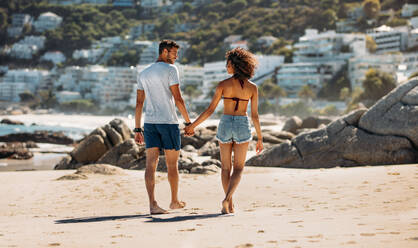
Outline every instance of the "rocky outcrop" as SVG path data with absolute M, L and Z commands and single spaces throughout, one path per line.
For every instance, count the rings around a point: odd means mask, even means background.
M 302 121 L 299 117 L 295 116 L 292 117 L 286 121 L 282 129 L 284 131 L 290 132 L 292 133 L 296 133 L 296 130 L 301 128 L 303 122 Z
M 68 137 L 62 132 L 37 131 L 33 132 L 35 133 L 15 133 L 2 136 L 0 136 L 0 142 L 26 142 L 30 141 L 38 143 L 42 143 L 61 144 L 66 145 L 73 144 L 74 140 Z
M 29 159 L 33 157 L 33 153 L 28 149 L 37 147 L 35 143 L 31 142 L 26 143 L 16 142 L 11 142 L 13 143 L 8 143 L 0 145 L 0 158 L 16 159 L 21 160 Z
M 313 131 L 301 134 L 289 141 L 275 146 L 261 154 L 253 157 L 247 161 L 245 165 L 299 168 L 326 168 L 340 166 L 379 165 L 414 163 L 418 161 L 417 141 L 418 137 L 418 96 L 417 92 L 418 80 L 416 78 L 398 87 L 374 105 L 370 110 L 364 109 L 357 110 L 330 123 L 326 127 Z
M 124 175 L 127 173 L 124 173 L 123 169 L 122 169 L 118 167 L 106 164 L 89 164 L 91 165 L 86 165 L 79 168 L 77 170 L 75 173 L 63 176 L 57 179 L 58 180 L 73 180 L 88 179 L 90 175 L 107 175 L 105 176 L 114 175 Z
M 24 125 L 24 123 L 19 121 L 15 121 L 5 118 L 6 119 L 2 119 L 0 122 L 0 124 L 13 125 Z

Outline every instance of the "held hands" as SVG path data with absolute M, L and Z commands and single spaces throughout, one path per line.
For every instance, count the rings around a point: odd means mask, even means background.
M 194 129 L 195 128 L 191 125 L 186 126 L 184 129 L 186 137 L 187 136 L 193 136 L 195 134 Z
M 257 155 L 261 153 L 264 148 L 263 146 L 262 139 L 258 139 L 256 146 L 256 149 Z

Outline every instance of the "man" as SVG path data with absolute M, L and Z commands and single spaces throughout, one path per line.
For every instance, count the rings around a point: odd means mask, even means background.
M 177 53 L 180 46 L 172 40 L 162 40 L 159 45 L 159 56 L 157 61 L 146 68 L 138 74 L 137 81 L 138 85 L 135 118 L 135 141 L 140 144 L 146 143 L 146 166 L 145 177 L 146 187 L 148 194 L 151 214 L 162 214 L 169 213 L 158 205 L 154 195 L 155 181 L 155 175 L 160 149 L 164 150 L 168 175 L 168 179 L 171 189 L 171 203 L 169 207 L 172 209 L 184 208 L 185 202 L 178 200 L 178 183 L 179 179 L 178 168 L 178 160 L 180 152 L 180 133 L 177 114 L 174 103 L 183 117 L 187 125 L 191 123 L 179 87 L 179 77 L 178 70 L 174 63 L 178 56 Z M 144 129 L 141 128 L 141 122 L 142 110 L 146 98 L 144 125 Z

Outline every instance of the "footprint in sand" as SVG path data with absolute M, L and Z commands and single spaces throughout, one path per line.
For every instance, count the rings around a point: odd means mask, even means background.
M 298 241 L 296 240 L 284 240 L 290 243 L 296 243 Z
M 245 243 L 247 244 L 243 244 L 235 246 L 235 248 L 247 248 L 254 247 L 254 245 L 250 243 Z
M 360 233 L 360 236 L 368 237 L 375 236 L 375 233 Z
M 297 223 L 301 223 L 304 221 L 301 220 L 298 220 L 294 221 L 288 222 L 293 224 Z
M 258 230 L 257 233 L 265 233 L 265 231 L 263 230 Z
M 59 246 L 62 244 L 58 243 L 52 243 L 48 244 L 48 246 L 55 247 L 55 246 Z
M 197 230 L 194 228 L 190 228 L 188 229 L 183 229 L 177 230 L 180 232 L 189 232 Z
M 412 237 L 410 238 L 409 239 L 409 240 L 418 241 L 418 237 Z
M 274 243 L 274 244 L 279 242 L 275 240 L 269 240 L 271 241 L 267 241 L 267 243 Z

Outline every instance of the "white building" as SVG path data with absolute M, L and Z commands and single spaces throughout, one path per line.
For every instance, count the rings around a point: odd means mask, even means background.
M 11 24 L 8 28 L 7 32 L 9 37 L 16 37 L 20 36 L 23 30 L 23 27 L 26 25 L 31 25 L 32 21 L 32 19 L 30 15 L 26 14 L 13 14 L 11 18 L 12 19 L 12 23 Z
M 137 38 L 150 33 L 155 29 L 155 24 L 151 23 L 142 23 L 138 25 L 132 28 L 131 27 L 130 33 L 131 39 L 137 39 Z
M 258 84 L 262 83 L 263 81 L 269 77 L 284 63 L 284 56 L 272 55 L 256 55 L 256 57 L 258 61 L 258 65 L 256 69 L 255 74 L 251 80 L 255 83 Z
M 401 54 L 386 54 L 384 55 L 371 55 L 351 58 L 349 61 L 348 70 L 348 74 L 352 90 L 356 87 L 362 87 L 362 82 L 364 81 L 366 72 L 371 68 L 386 72 L 395 76 L 396 70 L 397 72 L 398 65 L 402 63 L 403 58 Z
M 135 5 L 135 1 L 133 0 L 113 0 L 113 6 L 122 7 L 134 7 Z
M 69 91 L 59 91 L 55 93 L 57 101 L 60 103 L 67 102 L 75 100 L 82 99 L 82 97 L 80 93 L 79 92 Z
M 13 45 L 10 51 L 10 56 L 13 57 L 23 59 L 31 59 L 33 54 L 37 53 L 40 50 L 44 48 L 45 40 L 46 38 L 43 36 L 27 36 L 22 40 L 21 40 Z
M 61 25 L 63 18 L 51 12 L 47 12 L 42 14 L 38 17 L 38 18 L 34 23 L 35 30 L 38 32 L 43 32 L 47 30 L 51 30 L 55 29 Z
M 200 87 L 203 83 L 204 73 L 204 69 L 203 67 L 187 65 L 176 64 L 177 67 L 179 71 L 180 81 L 182 85 L 195 85 Z
M 49 75 L 49 72 L 45 71 L 24 69 L 19 70 L 8 70 L 7 72 L 1 80 L 0 85 L 0 99 L 7 101 L 20 101 L 19 94 L 20 94 L 26 91 L 33 93 L 35 93 L 38 88 L 41 87 L 44 82 Z
M 418 47 L 418 28 L 416 28 L 414 29 L 409 32 L 408 39 L 408 49 L 410 49 Z
M 54 51 L 56 52 L 46 52 L 41 58 L 41 60 L 48 61 L 50 61 L 54 63 L 55 64 L 61 63 L 65 62 L 66 58 L 64 54 L 63 53 L 59 51 Z
M 148 42 L 148 46 L 142 50 L 142 52 L 140 56 L 139 64 L 142 65 L 144 65 L 152 63 L 156 61 L 158 57 L 159 53 L 159 42 Z
M 401 16 L 404 17 L 409 17 L 413 16 L 413 13 L 418 10 L 418 4 L 405 4 L 402 8 L 401 12 Z
M 166 5 L 170 5 L 172 4 L 170 0 L 142 0 L 141 3 L 141 7 L 148 9 L 156 8 L 165 6 Z
M 203 82 L 202 90 L 204 94 L 204 95 L 208 92 L 209 92 L 213 85 L 213 83 L 217 83 L 228 78 L 232 76 L 227 73 L 226 66 L 226 61 L 217 61 L 219 62 L 215 62 L 205 63 L 203 69 L 204 69 Z
M 396 74 L 398 83 L 402 83 L 402 82 L 407 80 L 412 74 L 417 72 L 418 70 L 418 52 L 414 52 L 412 53 L 403 53 L 402 55 L 402 59 L 401 64 L 398 65 Z
M 371 36 L 377 44 L 376 53 L 380 54 L 388 52 L 392 52 L 403 51 L 406 49 L 408 40 L 408 27 L 402 27 L 392 28 L 385 25 L 381 26 L 372 30 L 368 30 L 367 35 Z
M 296 97 L 301 88 L 305 85 L 309 85 L 313 91 L 317 93 L 320 89 L 324 86 L 325 82 L 331 79 L 335 73 L 339 71 L 346 62 L 341 60 L 335 60 L 337 61 L 319 62 L 304 62 L 284 64 L 281 66 L 276 77 L 278 85 L 284 89 L 290 98 Z
M 93 63 L 97 62 L 99 58 L 103 55 L 105 49 L 99 48 L 95 49 L 87 49 L 75 50 L 73 53 L 72 57 L 75 59 L 84 59 L 88 61 L 89 63 Z
M 320 33 L 315 29 L 306 29 L 304 36 L 300 37 L 298 42 L 293 46 L 297 49 L 294 53 L 293 62 L 314 62 L 334 60 L 338 59 L 341 60 L 346 60 L 351 57 L 357 55 L 367 55 L 366 42 L 366 37 L 362 34 L 351 34 L 337 33 L 332 30 Z
M 108 4 L 109 2 L 109 0 L 49 0 L 50 5 L 51 4 L 66 5 L 84 4 L 95 4 L 93 5 Z
M 276 37 L 272 36 L 263 36 L 257 39 L 257 44 L 264 47 L 269 47 L 275 43 L 278 39 Z

